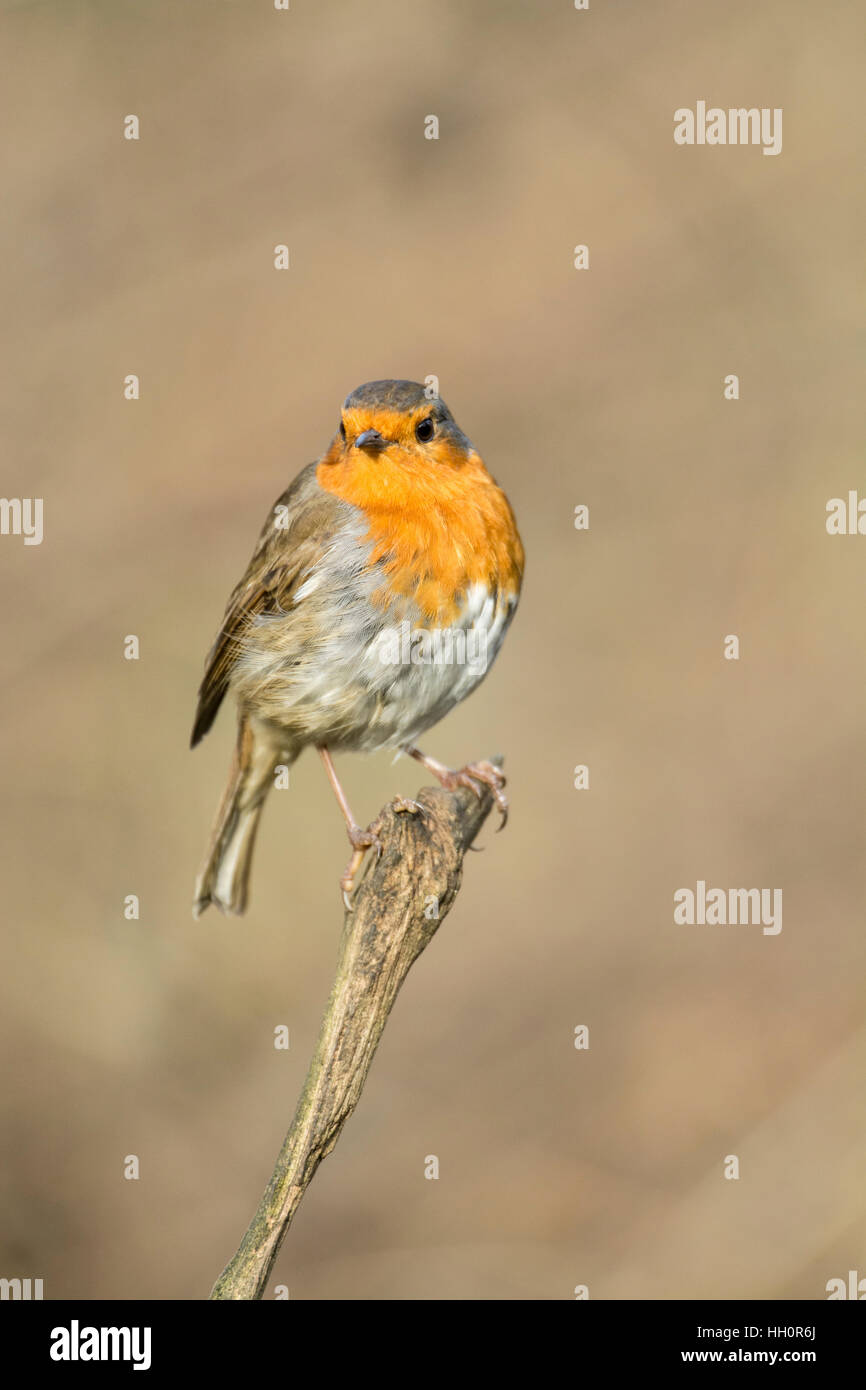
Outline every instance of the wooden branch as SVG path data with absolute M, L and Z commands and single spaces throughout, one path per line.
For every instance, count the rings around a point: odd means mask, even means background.
M 302 1198 L 322 1159 L 333 1149 L 345 1123 L 358 1102 L 372 1059 L 398 992 L 412 964 L 428 944 L 453 903 L 461 883 L 463 859 L 492 807 L 492 797 L 485 787 L 481 799 L 466 787 L 452 792 L 427 787 L 417 795 L 424 814 L 384 810 L 379 833 L 385 847 L 378 861 L 370 854 L 367 871 L 355 895 L 353 912 L 346 912 L 336 978 L 300 1100 L 268 1186 L 240 1246 L 219 1277 L 209 1297 L 213 1300 L 261 1300 L 281 1244 Z

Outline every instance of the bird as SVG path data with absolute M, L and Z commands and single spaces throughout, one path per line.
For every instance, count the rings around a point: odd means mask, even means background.
M 512 507 L 441 397 L 428 386 L 404 379 L 365 382 L 345 398 L 337 429 L 322 457 L 301 470 L 270 511 L 245 573 L 229 597 L 223 620 L 206 660 L 191 738 L 192 748 L 207 734 L 228 691 L 237 700 L 238 728 L 230 773 L 195 887 L 193 913 L 197 918 L 211 904 L 224 913 L 240 915 L 246 910 L 253 850 L 263 804 L 279 770 L 290 766 L 307 746 L 317 749 L 344 818 L 352 853 L 339 884 L 347 910 L 367 850 L 382 851 L 380 818 L 364 828 L 356 821 L 335 771 L 333 752 L 395 750 L 418 760 L 445 788 L 470 787 L 480 798 L 489 787 L 504 825 L 509 809 L 499 767 L 482 760 L 455 770 L 419 750 L 418 739 L 472 691 L 489 671 L 514 616 L 522 587 L 525 556 Z M 392 806 L 413 815 L 423 808 L 399 796 Z

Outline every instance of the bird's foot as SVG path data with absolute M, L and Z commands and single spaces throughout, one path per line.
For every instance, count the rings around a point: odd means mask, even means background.
M 375 850 L 377 860 L 380 858 L 384 847 L 378 833 L 381 827 L 381 817 L 380 816 L 365 829 L 353 824 L 347 827 L 348 836 L 353 852 L 340 881 L 343 901 L 347 911 L 352 911 L 351 895 L 354 890 L 356 876 L 369 849 Z
M 501 818 L 498 830 L 502 830 L 507 823 L 509 807 L 508 799 L 505 794 L 506 778 L 500 769 L 486 760 L 468 764 L 458 770 L 453 770 L 415 749 L 406 750 L 427 768 L 446 790 L 455 790 L 460 787 L 466 787 L 472 790 L 479 800 L 483 797 L 483 788 L 487 787 L 491 792 Z
M 347 911 L 353 911 L 351 896 L 355 888 L 355 880 L 368 850 L 375 849 L 377 861 L 381 856 L 384 846 L 380 836 L 384 814 L 382 812 L 366 829 L 353 825 L 347 827 L 348 836 L 353 849 L 353 853 L 342 876 L 340 885 L 344 904 Z M 420 803 L 398 796 L 390 804 L 390 808 L 399 813 L 416 814 L 425 814 L 425 809 Z

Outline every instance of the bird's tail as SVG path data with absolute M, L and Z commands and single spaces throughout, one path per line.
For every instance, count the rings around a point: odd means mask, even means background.
M 247 906 L 249 876 L 259 819 L 265 798 L 273 783 L 274 771 L 281 757 L 288 763 L 291 758 L 278 752 L 271 741 L 257 733 L 252 723 L 242 715 L 239 723 L 237 743 L 227 785 L 216 815 L 207 852 L 196 882 L 193 915 L 198 918 L 212 902 L 223 913 L 242 914 Z

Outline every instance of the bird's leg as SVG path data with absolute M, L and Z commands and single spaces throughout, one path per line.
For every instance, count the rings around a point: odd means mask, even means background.
M 371 848 L 375 849 L 377 858 L 381 855 L 383 846 L 378 834 L 379 822 L 374 822 L 365 830 L 358 825 L 351 811 L 345 794 L 339 781 L 331 756 L 326 747 L 322 746 L 318 749 L 328 777 L 345 821 L 349 840 L 352 847 L 353 853 L 341 878 L 341 887 L 343 900 L 347 910 L 351 910 L 350 896 L 354 886 L 355 876 L 360 868 L 367 850 Z
M 423 753 L 416 747 L 410 746 L 405 749 L 406 753 L 423 765 L 440 783 L 447 790 L 454 790 L 462 786 L 469 787 L 480 800 L 483 794 L 481 787 L 486 786 L 490 789 L 501 816 L 499 830 L 503 829 L 507 821 L 509 805 L 505 792 L 506 778 L 498 768 L 486 760 L 468 764 L 456 771 Z
M 352 911 L 351 894 L 355 885 L 355 878 L 363 862 L 367 849 L 375 849 L 377 858 L 381 856 L 383 845 L 378 833 L 381 828 L 382 816 L 377 817 L 366 829 L 362 829 L 356 822 L 336 773 L 330 753 L 326 747 L 318 747 L 328 777 L 346 823 L 347 831 L 353 853 L 341 878 L 341 890 L 346 910 Z M 391 804 L 394 810 L 415 813 L 424 810 L 417 803 L 398 796 Z

